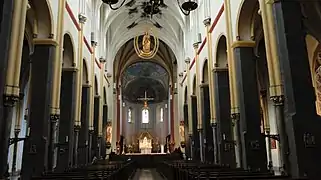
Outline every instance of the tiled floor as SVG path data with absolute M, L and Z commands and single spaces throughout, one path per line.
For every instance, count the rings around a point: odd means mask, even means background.
M 132 180 L 164 180 L 164 178 L 155 170 L 157 169 L 137 169 L 137 170 Z

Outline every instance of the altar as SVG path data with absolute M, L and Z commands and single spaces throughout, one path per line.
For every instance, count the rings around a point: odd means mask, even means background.
M 152 151 L 152 144 L 151 139 L 147 139 L 146 135 L 141 141 L 140 139 L 139 145 L 139 149 L 140 147 L 141 154 L 150 154 Z
M 150 133 L 146 132 L 143 133 L 142 132 L 139 138 L 139 149 L 141 154 L 151 154 L 152 152 L 152 147 L 153 149 L 152 144 L 153 142 L 152 141 L 153 139 Z

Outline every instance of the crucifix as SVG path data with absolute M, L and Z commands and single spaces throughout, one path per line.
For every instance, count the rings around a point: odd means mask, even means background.
M 147 102 L 155 99 L 153 98 L 148 98 L 147 95 L 147 91 L 145 91 L 145 95 L 144 98 L 138 98 L 138 100 L 143 101 L 144 101 L 144 107 L 147 108 Z

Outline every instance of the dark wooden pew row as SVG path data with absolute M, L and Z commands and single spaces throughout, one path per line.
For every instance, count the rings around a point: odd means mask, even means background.
M 89 166 L 85 167 L 70 169 L 68 171 L 60 173 L 56 172 L 46 174 L 40 177 L 34 177 L 31 179 L 40 179 L 45 180 L 54 179 L 58 180 L 59 179 L 71 180 L 86 179 L 104 179 L 109 180 L 128 179 L 129 176 L 131 176 L 135 168 L 135 162 L 133 161 L 121 162 L 114 162 L 102 161 Z
M 254 179 L 258 180 L 263 179 L 280 180 L 291 179 L 287 176 L 276 176 L 269 172 L 256 172 L 244 170 L 240 168 L 233 168 L 233 169 L 228 166 L 217 165 L 213 164 L 203 164 L 198 162 L 188 161 L 167 161 L 169 162 L 164 162 L 159 166 L 158 171 L 164 175 L 167 179 L 172 180 L 209 180 L 226 179 L 237 180 Z

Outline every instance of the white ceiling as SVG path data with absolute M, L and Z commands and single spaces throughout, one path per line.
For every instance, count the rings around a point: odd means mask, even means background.
M 152 33 L 167 44 L 171 48 L 175 55 L 178 60 L 181 55 L 181 51 L 184 43 L 183 32 L 185 28 L 185 15 L 182 14 L 177 4 L 177 0 L 164 0 L 166 5 L 169 6 L 165 9 L 162 9 L 163 14 L 159 17 L 160 16 L 153 16 L 153 20 L 159 23 L 163 28 L 159 29 L 152 25 L 152 24 L 145 21 L 141 21 L 138 25 L 131 29 L 127 29 L 127 27 L 140 17 L 142 10 L 139 10 L 139 13 L 135 13 L 131 18 L 128 14 L 128 7 L 124 6 L 119 9 L 115 11 L 110 9 L 108 5 L 102 3 L 101 11 L 103 8 L 105 12 L 100 14 L 105 17 L 102 28 L 103 32 L 107 37 L 107 53 L 108 59 L 114 59 L 119 49 L 129 40 L 136 36 L 144 33 L 148 29 L 152 28 Z M 136 0 L 136 4 L 132 7 L 134 7 L 143 2 L 150 1 L 148 0 Z M 118 7 L 122 0 L 116 5 L 113 5 L 113 7 Z M 131 1 L 132 0 L 126 0 L 125 4 Z

